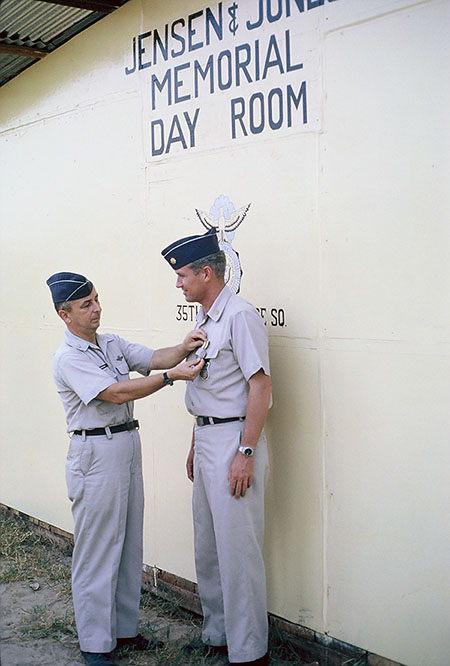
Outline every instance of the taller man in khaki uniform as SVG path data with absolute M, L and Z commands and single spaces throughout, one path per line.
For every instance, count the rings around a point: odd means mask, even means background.
M 205 235 L 182 238 L 161 252 L 177 275 L 176 287 L 181 288 L 186 301 L 201 303 L 196 326 L 207 334 L 207 342 L 189 357 L 204 357 L 205 364 L 198 377 L 186 386 L 186 407 L 196 420 L 187 461 L 187 475 L 193 483 L 193 509 L 196 571 L 204 618 L 202 638 L 206 644 L 218 648 L 227 646 L 230 664 L 261 666 L 269 664 L 265 574 L 262 552 L 264 525 L 264 493 L 268 472 L 267 447 L 263 427 L 271 401 L 271 385 L 267 333 L 261 318 L 254 307 L 229 291 L 224 282 L 225 256 L 219 247 L 216 233 L 209 232 Z
M 126 645 L 133 649 L 146 650 L 155 645 L 137 633 L 142 567 L 143 512 L 144 502 L 139 424 L 133 415 L 133 400 L 148 396 L 176 380 L 191 380 L 199 373 L 204 361 L 179 362 L 205 341 L 206 337 L 202 331 L 192 331 L 179 346 L 156 350 L 131 342 L 113 334 L 99 334 L 101 308 L 97 292 L 92 282 L 79 274 L 64 272 L 52 275 L 47 281 L 57 313 L 66 325 L 64 340 L 54 356 L 53 369 L 57 389 L 66 413 L 67 431 L 72 434 L 66 464 L 66 477 L 74 521 L 74 548 L 72 562 L 72 588 L 76 622 L 81 649 L 84 659 L 89 666 L 115 666 L 110 652 L 116 647 Z M 137 371 L 144 377 L 129 379 L 129 371 Z M 151 370 L 174 368 L 167 372 L 150 375 Z

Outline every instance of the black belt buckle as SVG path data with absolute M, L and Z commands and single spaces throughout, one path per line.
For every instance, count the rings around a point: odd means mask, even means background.
M 128 431 L 131 431 L 135 429 L 139 429 L 139 422 L 136 420 L 132 420 L 134 421 L 129 421 L 125 424 Z

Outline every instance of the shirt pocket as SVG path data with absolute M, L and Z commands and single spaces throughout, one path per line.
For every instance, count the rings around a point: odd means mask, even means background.
M 106 401 L 98 400 L 95 403 L 96 410 L 102 417 L 109 416 L 116 416 L 121 405 Z M 120 361 L 114 360 L 114 379 L 118 382 L 129 379 L 129 369 L 125 360 Z M 117 420 L 111 420 L 111 424 L 117 423 Z
M 118 375 L 118 380 L 121 381 L 128 378 L 129 372 L 129 368 L 125 360 L 121 360 L 123 361 L 115 361 L 114 366 Z
M 201 383 L 210 379 L 212 375 L 211 376 L 211 372 L 214 373 L 214 369 L 217 365 L 218 357 L 220 351 L 220 347 L 210 347 L 207 349 L 207 353 L 205 357 L 205 363 L 196 381 Z

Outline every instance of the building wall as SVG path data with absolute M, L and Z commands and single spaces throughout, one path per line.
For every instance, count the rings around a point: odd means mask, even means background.
M 244 269 L 240 293 L 259 308 L 269 331 L 275 402 L 267 422 L 272 470 L 267 496 L 266 556 L 270 612 L 409 666 L 447 666 L 449 651 L 449 346 L 448 137 L 447 126 L 450 5 L 444 0 L 241 1 L 234 16 L 231 2 L 208 4 L 199 0 L 133 0 L 0 89 L 0 111 L 3 166 L 1 185 L 1 375 L 1 502 L 70 531 L 73 524 L 63 479 L 67 444 L 64 417 L 51 377 L 51 358 L 64 329 L 52 308 L 45 279 L 56 270 L 77 270 L 94 280 L 103 306 L 102 328 L 154 347 L 176 344 L 194 324 L 159 250 L 177 237 L 203 231 L 194 209 L 207 212 L 221 194 L 237 208 L 252 203 L 232 242 Z M 195 581 L 190 504 L 191 487 L 184 470 L 192 421 L 185 411 L 181 384 L 137 403 L 143 443 L 146 493 L 145 562 Z M 155 29 L 162 39 L 167 24 L 170 48 L 165 61 L 155 40 Z M 207 65 L 214 70 L 213 91 Z

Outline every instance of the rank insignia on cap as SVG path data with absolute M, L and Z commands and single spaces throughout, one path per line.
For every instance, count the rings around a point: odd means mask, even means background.
M 220 248 L 218 242 L 217 233 L 215 228 L 211 228 L 207 233 L 200 235 L 194 235 L 182 238 L 176 241 L 164 249 L 161 253 L 174 270 L 182 268 L 187 265 L 212 254 L 219 252 Z

